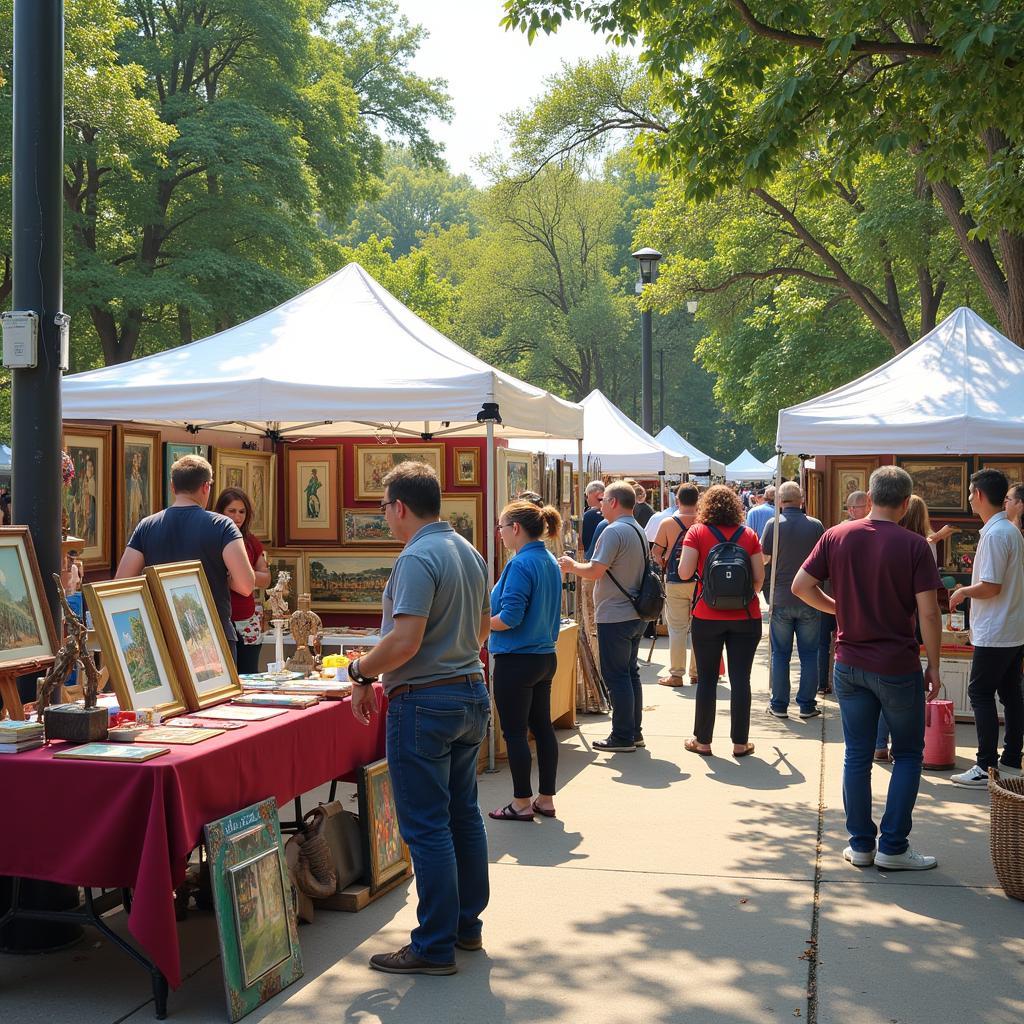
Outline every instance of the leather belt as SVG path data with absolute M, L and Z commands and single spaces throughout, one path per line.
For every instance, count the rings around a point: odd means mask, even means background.
M 410 692 L 416 692 L 430 688 L 445 685 L 470 684 L 483 681 L 483 673 L 473 673 L 459 676 L 446 678 L 418 684 L 402 684 L 392 689 L 388 694 L 389 700 Z

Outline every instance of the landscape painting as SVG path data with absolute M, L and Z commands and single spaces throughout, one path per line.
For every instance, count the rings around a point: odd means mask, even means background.
M 184 640 L 196 682 L 203 682 L 224 673 L 224 665 L 214 637 L 211 622 L 196 583 L 189 584 L 171 587 L 169 591 L 176 622 Z
M 135 608 L 111 614 L 111 618 L 117 643 L 126 664 L 131 685 L 137 695 L 160 687 L 161 681 L 157 664 L 140 610 Z
M 385 514 L 375 510 L 345 509 L 343 524 L 343 543 L 355 545 L 396 545 L 397 542 L 387 523 Z
M 382 498 L 384 494 L 383 478 L 396 466 L 406 461 L 419 461 L 431 466 L 437 474 L 440 485 L 444 488 L 443 469 L 443 445 L 392 446 L 382 445 L 355 445 L 356 469 L 356 499 L 361 500 L 370 500 Z
M 307 577 L 313 610 L 378 612 L 382 610 L 382 597 L 385 586 L 393 570 L 397 554 L 370 555 L 343 553 L 316 553 L 306 552 Z
M 277 849 L 267 849 L 248 860 L 234 866 L 230 870 L 232 905 L 238 937 L 238 943 L 243 985 L 249 988 L 275 967 L 287 960 L 291 953 L 286 904 Z
M 901 459 L 897 462 L 913 478 L 914 492 L 925 501 L 931 514 L 939 513 L 968 514 L 968 469 L 966 459 L 943 460 L 938 458 L 922 459 Z
M 38 623 L 29 591 L 29 582 L 17 547 L 0 547 L 0 650 L 13 651 L 40 646 L 43 641 L 42 631 Z

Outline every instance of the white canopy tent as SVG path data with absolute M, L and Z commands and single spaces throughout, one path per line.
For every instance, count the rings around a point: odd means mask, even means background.
M 686 455 L 689 459 L 689 474 L 709 474 L 722 477 L 725 473 L 725 466 L 722 462 L 707 455 L 694 446 L 683 437 L 671 426 L 666 426 L 654 437 L 657 441 L 673 451 Z
M 584 413 L 584 425 L 582 451 L 584 471 L 612 474 L 656 474 L 688 472 L 689 460 L 686 455 L 668 449 L 631 420 L 601 392 L 595 389 L 581 401 Z M 570 437 L 539 442 L 532 447 L 548 456 L 567 459 L 579 470 L 580 460 L 577 442 Z
M 961 306 L 912 346 L 869 373 L 824 395 L 779 411 L 777 448 L 783 452 L 819 455 L 921 454 L 1019 454 L 1024 452 L 1024 351 L 969 309 Z
M 743 452 L 725 467 L 725 479 L 730 482 L 741 482 L 767 480 L 773 479 L 775 475 L 775 465 L 771 462 L 761 462 L 748 450 L 744 448 Z

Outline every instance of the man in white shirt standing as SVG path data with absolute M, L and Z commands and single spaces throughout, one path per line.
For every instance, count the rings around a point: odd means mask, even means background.
M 972 475 L 970 485 L 970 506 L 983 522 L 973 565 L 971 585 L 955 590 L 949 599 L 951 612 L 967 598 L 971 599 L 970 623 L 973 652 L 968 692 L 973 710 L 978 737 L 977 763 L 968 771 L 950 777 L 953 784 L 972 788 L 987 789 L 988 768 L 995 767 L 1003 774 L 1020 775 L 1024 742 L 1024 703 L 1021 674 L 1024 655 L 1024 540 L 1019 530 L 1009 521 L 1003 508 L 1008 486 L 1006 475 L 996 469 L 984 469 Z M 1005 727 L 1002 759 L 998 758 L 999 723 L 995 699 L 997 693 L 1004 707 Z

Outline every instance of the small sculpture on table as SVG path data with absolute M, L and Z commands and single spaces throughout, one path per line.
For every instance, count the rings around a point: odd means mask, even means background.
M 271 621 L 274 628 L 275 638 L 275 661 L 278 671 L 282 669 L 284 661 L 284 649 L 283 628 L 288 619 L 288 600 L 291 575 L 287 570 L 281 570 L 278 574 L 274 586 L 267 590 L 266 596 L 271 612 Z
M 290 630 L 296 645 L 295 653 L 286 663 L 287 670 L 300 672 L 307 678 L 314 668 L 315 660 L 310 648 L 317 643 L 322 627 L 321 617 L 310 610 L 310 594 L 302 594 L 297 599 L 298 609 L 290 616 Z

